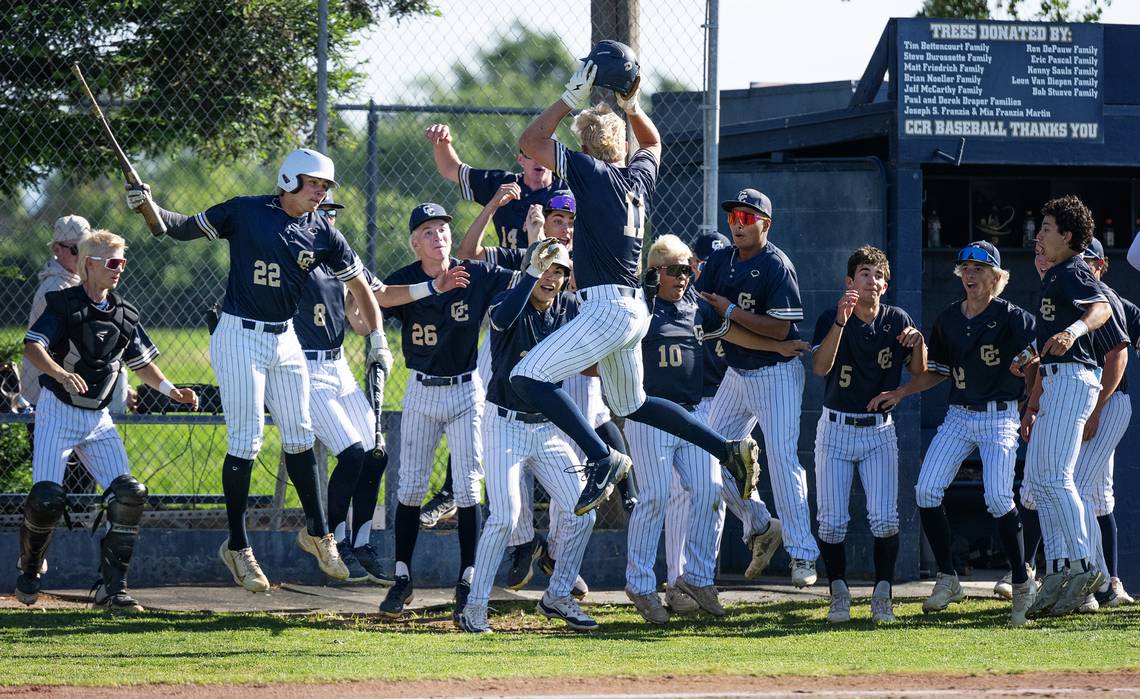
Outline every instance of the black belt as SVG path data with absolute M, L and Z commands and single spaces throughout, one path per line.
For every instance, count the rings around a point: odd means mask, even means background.
M 620 295 L 631 298 L 636 298 L 637 294 L 637 289 L 625 286 L 618 286 L 614 285 Z M 578 291 L 578 293 L 582 301 L 586 301 L 589 297 L 588 293 L 591 289 L 583 289 Z
M 517 420 L 517 421 L 528 424 L 539 424 L 549 422 L 549 419 L 544 414 L 509 410 L 502 407 L 498 407 L 497 412 L 500 417 Z
M 830 422 L 842 422 L 844 425 L 856 427 L 872 427 L 884 424 L 889 421 L 889 416 L 884 416 L 881 421 L 879 416 L 873 415 L 860 417 L 852 416 L 840 416 L 830 412 L 828 415 Z
M 429 387 L 436 387 L 457 385 L 471 381 L 473 373 L 469 373 L 458 376 L 448 377 L 442 377 L 428 376 L 417 372 L 416 379 L 421 385 Z
M 979 404 L 958 404 L 958 407 L 971 412 L 987 412 L 989 409 L 989 403 L 981 403 Z M 996 401 L 994 407 L 995 410 L 1002 411 L 1015 406 L 1016 404 L 1011 401 Z
M 248 330 L 258 330 L 273 334 L 281 334 L 286 332 L 289 326 L 288 323 L 276 323 L 262 322 L 245 319 L 241 319 L 241 324 L 242 328 Z
M 340 347 L 327 350 L 305 350 L 304 355 L 308 360 L 319 361 L 335 361 L 341 358 L 342 350 Z

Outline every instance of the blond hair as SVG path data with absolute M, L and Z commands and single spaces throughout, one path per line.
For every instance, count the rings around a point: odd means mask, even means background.
M 613 112 L 606 103 L 599 104 L 582 111 L 574 119 L 572 128 L 583 148 L 588 154 L 607 163 L 621 162 L 625 158 L 626 136 L 626 127 L 623 119 Z
M 651 268 L 660 266 L 668 260 L 679 260 L 686 263 L 692 258 L 692 253 L 689 247 L 677 236 L 673 234 L 665 234 L 655 240 L 648 253 L 648 264 Z
M 100 256 L 107 257 L 113 252 L 119 250 L 124 251 L 127 247 L 124 238 L 105 229 L 100 229 L 91 232 L 91 234 L 79 242 L 77 258 L 76 271 L 81 281 L 86 281 L 86 275 L 85 264 L 88 256 Z
M 995 276 L 994 297 L 1000 296 L 1006 287 L 1009 281 L 1011 276 L 1009 271 L 996 266 L 984 265 L 988 267 Z M 954 274 L 960 278 L 962 275 L 962 264 L 957 264 L 954 269 Z

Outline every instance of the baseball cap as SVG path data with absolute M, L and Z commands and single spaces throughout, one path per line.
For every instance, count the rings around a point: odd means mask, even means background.
M 755 189 L 751 188 L 747 188 L 740 191 L 735 200 L 729 200 L 721 202 L 721 207 L 724 211 L 728 212 L 735 208 L 742 207 L 751 209 L 765 216 L 770 219 L 772 218 L 772 206 L 770 200 L 766 195 Z
M 330 189 L 326 194 L 325 198 L 319 206 L 318 204 L 318 209 L 325 210 L 339 210 L 344 208 L 344 205 L 335 202 L 332 191 Z
M 699 235 L 694 242 L 692 249 L 695 256 L 700 260 L 707 260 L 714 251 L 730 246 L 730 241 L 723 235 L 717 232 L 707 232 Z
M 91 227 L 88 221 L 83 217 L 76 215 L 67 215 L 56 219 L 53 225 L 53 235 L 51 243 L 64 242 L 78 242 L 90 235 L 91 231 Z
M 988 242 L 984 241 L 976 241 L 961 249 L 956 260 L 959 264 L 968 261 L 974 261 L 994 267 L 1001 268 L 1001 259 L 1000 254 L 995 246 Z
M 409 232 L 414 231 L 418 226 L 427 221 L 434 219 L 440 219 L 446 222 L 450 222 L 452 218 L 441 205 L 430 202 L 426 202 L 418 205 L 412 210 L 409 221 Z
M 1105 259 L 1104 249 L 1102 243 L 1094 237 L 1087 248 L 1082 252 L 1081 257 L 1084 259 L 1090 259 L 1101 260 Z
M 551 196 L 543 207 L 544 214 L 553 211 L 563 211 L 572 214 L 576 214 L 576 200 L 572 193 L 568 190 L 556 190 Z

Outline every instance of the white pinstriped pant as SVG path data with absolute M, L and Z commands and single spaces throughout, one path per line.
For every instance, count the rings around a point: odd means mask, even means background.
M 748 436 L 758 421 L 763 433 L 777 512 L 783 526 L 784 548 L 793 559 L 815 560 L 819 554 L 817 542 L 811 532 L 806 473 L 797 456 L 804 377 L 804 368 L 801 360 L 793 359 L 773 366 L 744 371 L 728 368 L 711 407 L 709 426 L 730 440 L 738 440 Z M 763 506 L 755 492 L 752 496 Z M 725 479 L 726 488 L 732 479 Z
M 1085 526 L 1084 506 L 1074 481 L 1074 473 L 1080 450 L 1083 428 L 1096 402 L 1100 386 L 1092 370 L 1076 361 L 1043 366 L 1043 389 L 1038 416 L 1032 430 L 1026 453 L 1024 481 L 1039 512 L 1045 551 L 1048 561 L 1067 557 L 1076 560 L 1090 558 L 1088 531 Z
M 280 432 L 283 450 L 288 453 L 299 453 L 312 448 L 314 443 L 309 402 L 309 378 L 305 359 L 291 324 L 284 333 L 278 334 L 243 328 L 241 318 L 223 312 L 209 342 L 211 363 L 217 379 L 227 428 L 228 453 L 239 458 L 253 460 L 263 444 L 264 414 L 267 405 Z
M 311 388 L 310 405 L 314 434 L 335 456 L 356 443 L 360 443 L 365 451 L 371 451 L 375 445 L 375 418 L 368 399 L 358 385 L 344 357 L 336 360 L 307 360 Z
M 859 427 L 843 424 L 845 417 L 867 417 L 863 414 L 853 414 L 830 410 L 824 407 L 817 425 L 815 448 L 815 472 L 816 476 L 818 535 L 826 543 L 837 544 L 845 541 L 850 515 L 850 496 L 856 467 L 865 493 L 868 520 L 872 535 L 877 538 L 893 537 L 900 529 L 897 509 L 898 489 L 898 457 L 896 432 L 893 420 L 887 419 L 875 426 Z
M 498 414 L 498 407 L 488 403 L 484 423 L 484 437 L 487 449 L 486 484 L 491 514 L 484 524 L 477 548 L 475 568 L 468 604 L 478 607 L 487 605 L 495 576 L 512 530 L 516 525 L 523 507 L 521 489 L 523 469 L 530 470 L 551 496 L 553 518 L 557 511 L 560 548 L 547 590 L 550 596 L 556 599 L 568 597 L 578 573 L 595 520 L 594 511 L 579 517 L 572 513 L 585 483 L 580 475 L 569 468 L 575 464 L 573 453 L 557 428 L 551 423 L 528 424 Z
M 1016 402 L 1010 400 L 1005 410 L 995 410 L 996 402 L 990 400 L 986 411 L 970 411 L 958 405 L 950 405 L 945 419 L 928 447 L 915 487 L 917 506 L 921 508 L 934 508 L 942 504 L 946 488 L 951 484 L 962 463 L 976 448 L 981 458 L 985 501 L 988 512 L 997 519 L 1014 509 L 1013 484 L 1017 453 L 1020 419 Z
M 32 482 L 49 481 L 62 485 L 67 462 L 73 450 L 92 476 L 104 490 L 117 476 L 130 473 L 124 445 L 113 423 L 108 409 L 94 410 L 79 408 L 62 402 L 49 390 L 44 389 L 40 394 L 35 415 Z
M 416 377 L 421 373 L 410 369 L 402 402 L 403 414 L 401 418 L 398 501 L 407 506 L 418 507 L 422 505 L 427 492 L 437 449 L 441 437 L 446 434 L 452 465 L 455 501 L 458 507 L 472 507 L 480 503 L 481 496 L 480 483 L 483 477 L 482 460 L 482 434 L 481 423 L 483 407 L 482 383 L 476 379 L 450 386 L 424 386 Z
M 628 421 L 625 434 L 628 438 L 632 457 L 638 471 L 638 503 L 630 515 L 628 529 L 627 588 L 637 594 L 649 594 L 657 588 L 653 569 L 670 495 L 670 487 L 675 478 L 686 495 L 686 530 L 683 558 L 686 563 L 684 573 L 687 580 L 695 586 L 708 586 L 714 583 L 717 551 L 723 526 L 723 516 L 719 494 L 722 487 L 720 466 L 716 459 L 700 448 L 676 436 L 644 424 Z

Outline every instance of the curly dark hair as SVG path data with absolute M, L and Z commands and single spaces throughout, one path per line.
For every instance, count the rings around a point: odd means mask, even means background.
M 847 265 L 847 276 L 853 278 L 859 267 L 863 265 L 869 265 L 881 267 L 884 273 L 884 278 L 889 282 L 891 275 L 889 262 L 885 253 L 881 250 L 870 245 L 866 245 L 859 248 L 849 257 Z
M 1042 216 L 1053 216 L 1058 230 L 1062 235 L 1067 232 L 1072 234 L 1068 247 L 1077 252 L 1082 252 L 1088 247 L 1092 240 L 1095 226 L 1091 211 L 1076 195 L 1066 195 L 1048 201 L 1043 207 L 1041 211 Z

